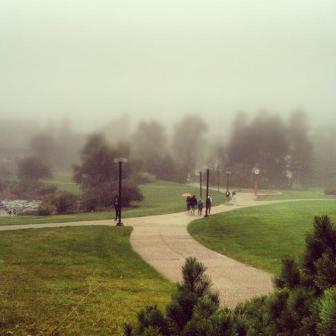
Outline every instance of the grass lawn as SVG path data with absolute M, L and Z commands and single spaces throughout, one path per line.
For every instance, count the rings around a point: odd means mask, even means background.
M 13 335 L 51 335 L 57 328 L 57 335 L 120 335 L 124 321 L 134 319 L 138 310 L 148 304 L 154 303 L 162 307 L 168 302 L 170 295 L 174 289 L 174 285 L 163 278 L 139 257 L 130 247 L 129 236 L 132 228 L 124 227 L 119 228 L 103 227 L 78 227 L 19 231 L 15 232 L 2 232 L 0 238 L 0 335 L 12 330 Z
M 135 217 L 142 216 L 157 215 L 182 211 L 185 209 L 185 199 L 181 197 L 181 193 L 188 192 L 198 195 L 198 188 L 187 185 L 168 182 L 161 181 L 140 186 L 144 196 L 144 200 L 138 204 L 133 208 L 123 210 L 123 217 Z M 114 209 L 108 212 L 103 212 L 83 213 L 71 215 L 39 216 L 0 217 L 0 225 L 20 224 L 43 223 L 68 222 L 74 221 L 97 220 L 110 219 L 114 218 Z M 224 202 L 224 195 L 215 191 L 210 191 L 215 205 Z
M 59 174 L 54 174 L 51 179 L 43 180 L 41 181 L 48 184 L 56 185 L 55 186 L 59 189 L 65 191 L 71 192 L 77 195 L 79 195 L 81 192 L 79 185 L 73 181 L 71 175 L 68 173 L 57 173 Z
M 336 197 L 334 196 L 325 195 L 323 191 L 319 189 L 309 189 L 305 190 L 299 189 L 297 190 L 278 190 L 282 193 L 281 194 L 277 194 L 264 196 L 258 196 L 258 200 L 274 200 L 305 199 L 336 199 Z M 261 192 L 263 193 L 267 193 L 267 190 L 262 190 Z
M 282 258 L 287 255 L 292 255 L 298 258 L 303 252 L 306 233 L 312 231 L 314 216 L 328 214 L 332 220 L 336 221 L 336 201 L 328 200 L 323 201 L 310 201 L 290 202 L 245 208 L 215 215 L 208 218 L 195 221 L 190 224 L 188 229 L 192 236 L 201 243 L 211 249 L 225 255 L 273 273 L 277 273 L 280 269 Z

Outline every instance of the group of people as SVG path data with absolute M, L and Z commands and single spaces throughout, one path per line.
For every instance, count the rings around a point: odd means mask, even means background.
M 197 200 L 196 196 L 194 195 L 192 196 L 187 196 L 186 201 L 187 213 L 192 214 L 190 215 L 195 215 L 197 208 L 197 214 L 200 216 L 202 216 L 204 205 L 202 199 Z M 205 205 L 205 206 L 207 214 L 210 214 L 211 211 L 212 199 L 210 195 L 206 198 Z

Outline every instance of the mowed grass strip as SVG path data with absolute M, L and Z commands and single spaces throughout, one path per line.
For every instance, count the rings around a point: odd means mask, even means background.
M 333 221 L 336 221 L 336 201 L 327 201 L 308 201 L 290 202 L 260 206 L 246 208 L 212 216 L 208 218 L 195 221 L 190 224 L 188 228 L 191 235 L 202 244 L 211 249 L 245 263 L 276 274 L 280 271 L 282 258 L 287 255 L 291 255 L 297 258 L 302 254 L 305 243 L 305 235 L 313 230 L 313 224 L 314 216 L 325 215 L 329 215 Z
M 185 199 L 181 195 L 185 192 L 189 192 L 198 196 L 199 189 L 188 185 L 161 181 L 140 186 L 144 196 L 144 200 L 142 202 L 135 204 L 133 208 L 125 209 L 123 212 L 123 217 L 136 217 L 165 214 L 177 212 L 185 210 Z M 110 211 L 82 213 L 67 215 L 39 216 L 27 216 L 5 217 L 0 217 L 0 225 L 9 225 L 14 224 L 18 225 L 25 224 L 54 223 L 78 221 L 100 220 L 113 219 L 114 217 L 114 208 Z M 216 191 L 210 191 L 215 205 L 224 202 L 224 194 Z
M 336 201 L 336 197 L 331 195 L 327 195 L 320 189 L 310 189 L 304 190 L 300 189 L 294 190 L 279 190 L 280 194 L 277 193 L 277 191 L 273 194 L 275 195 L 268 194 L 270 195 L 262 195 L 258 196 L 258 200 L 264 201 L 281 200 L 301 199 L 305 200 L 306 199 L 335 199 Z M 268 192 L 267 190 L 263 190 L 262 189 L 261 194 L 265 193 L 267 194 Z
M 72 228 L 42 229 L 0 233 L 0 335 L 10 330 L 15 335 L 50 335 L 58 327 L 56 335 L 121 335 L 124 321 L 134 319 L 138 310 L 146 305 L 154 303 L 162 307 L 166 304 L 173 290 L 173 284 L 163 278 L 137 255 L 131 248 L 129 241 L 131 228 L 125 227 L 114 228 L 110 227 L 78 227 Z

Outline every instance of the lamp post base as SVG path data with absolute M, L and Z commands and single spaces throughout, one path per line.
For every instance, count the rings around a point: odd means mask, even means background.
M 116 225 L 117 226 L 123 226 L 125 225 L 121 222 L 117 222 Z

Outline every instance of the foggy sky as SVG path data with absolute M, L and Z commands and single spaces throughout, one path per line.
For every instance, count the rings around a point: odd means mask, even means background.
M 304 108 L 317 122 L 336 119 L 336 0 L 219 0 L 2 0 L 0 6 L 0 113 L 2 118 L 16 118 L 46 121 L 67 117 L 80 127 L 88 129 L 101 125 L 122 113 L 127 113 L 137 119 L 157 117 L 168 123 L 185 113 L 195 112 L 205 115 L 216 130 L 221 128 L 236 110 L 254 111 L 264 108 L 281 113 L 287 113 L 296 108 Z

